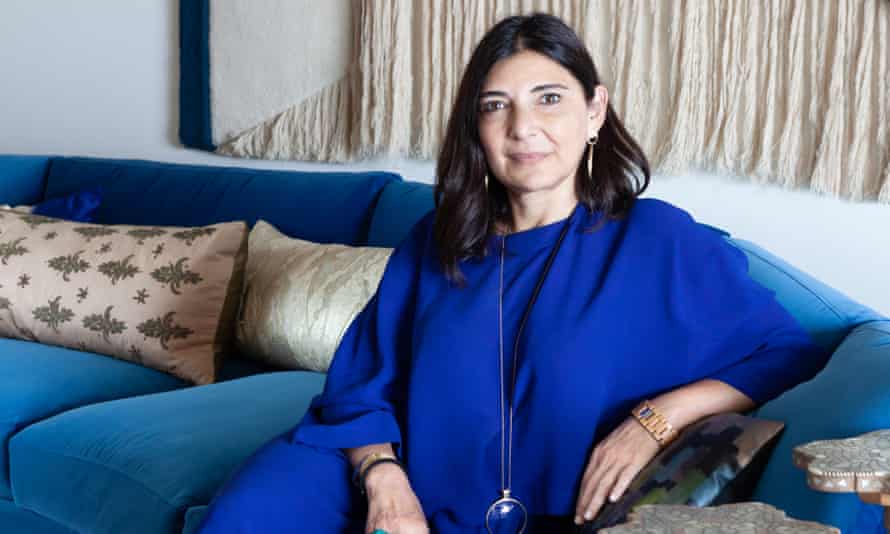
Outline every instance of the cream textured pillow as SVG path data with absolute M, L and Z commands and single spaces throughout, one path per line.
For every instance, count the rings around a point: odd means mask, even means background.
M 216 360 L 230 342 L 245 261 L 247 226 L 241 221 L 196 228 L 148 227 L 78 223 L 8 210 L 0 210 L 0 335 L 109 355 L 157 369 L 202 385 L 215 381 Z
M 245 355 L 282 367 L 326 372 L 336 349 L 349 325 L 375 293 L 392 249 L 371 247 L 354 247 L 336 244 L 319 244 L 286 236 L 265 221 L 258 221 L 248 238 L 248 257 L 245 278 L 245 289 L 237 331 L 238 346 Z

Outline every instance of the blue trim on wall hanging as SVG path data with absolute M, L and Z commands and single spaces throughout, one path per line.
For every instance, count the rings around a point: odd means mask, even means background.
M 210 83 L 209 30 L 210 0 L 180 0 L 180 115 L 179 134 L 180 140 L 184 146 L 210 151 L 216 151 L 212 138 L 210 104 Z

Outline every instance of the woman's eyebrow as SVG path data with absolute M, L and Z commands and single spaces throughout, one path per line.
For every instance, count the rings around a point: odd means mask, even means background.
M 537 86 L 532 89 L 531 92 L 535 92 L 557 88 L 567 90 L 569 88 L 564 85 L 556 83 L 552 83 L 550 84 L 546 84 Z
M 553 83 L 549 84 L 545 84 L 536 86 L 530 92 L 538 92 L 546 90 L 554 89 L 558 89 L 569 90 L 567 86 L 557 83 Z M 482 98 L 495 96 L 499 96 L 508 97 L 507 93 L 503 91 L 491 90 L 493 91 L 485 91 L 480 94 L 479 98 Z

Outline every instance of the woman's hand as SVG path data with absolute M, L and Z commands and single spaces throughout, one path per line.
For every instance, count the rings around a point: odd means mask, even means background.
M 585 520 L 593 519 L 607 498 L 613 501 L 617 500 L 625 491 L 632 480 L 639 472 L 656 454 L 660 448 L 657 442 L 639 422 L 629 417 L 596 446 L 592 453 L 584 473 L 576 506 L 575 523 L 580 524 Z
M 419 501 L 412 489 L 405 473 L 401 468 L 393 464 L 382 464 L 376 466 L 368 472 L 365 483 L 368 500 L 368 517 L 365 530 L 365 534 L 371 534 L 377 529 L 383 530 L 389 534 L 427 534 L 429 530 Z

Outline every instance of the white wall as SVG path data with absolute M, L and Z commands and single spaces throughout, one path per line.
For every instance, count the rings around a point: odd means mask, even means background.
M 432 162 L 381 159 L 347 166 L 305 163 L 237 160 L 181 148 L 177 142 L 178 90 L 178 4 L 176 0 L 92 0 L 88 2 L 70 2 L 66 0 L 6 0 L 0 30 L 0 153 L 83 155 L 134 158 L 266 168 L 311 169 L 385 169 L 401 173 L 407 179 L 432 182 Z M 847 203 L 806 192 L 791 192 L 704 173 L 692 173 L 678 177 L 656 176 L 648 195 L 665 199 L 690 211 L 698 220 L 718 226 L 761 245 L 874 309 L 890 316 L 890 205 Z

